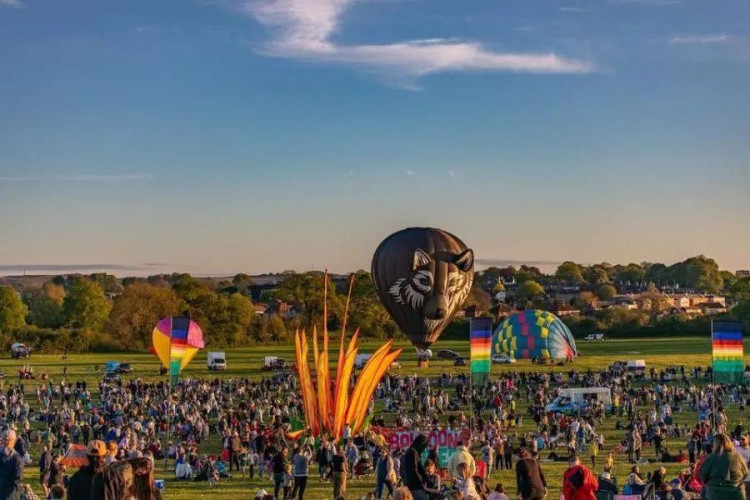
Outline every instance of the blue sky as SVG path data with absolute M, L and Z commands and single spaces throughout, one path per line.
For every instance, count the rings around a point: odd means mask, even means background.
M 478 259 L 594 262 L 675 261 L 703 252 L 731 270 L 750 267 L 750 140 L 750 3 L 746 1 L 634 0 L 566 1 L 320 0 L 180 0 L 116 1 L 0 0 L 0 266 L 102 264 L 125 266 L 118 274 L 171 270 L 210 274 L 328 267 L 340 272 L 367 267 L 376 244 L 391 232 L 415 224 L 450 229 L 475 249 Z

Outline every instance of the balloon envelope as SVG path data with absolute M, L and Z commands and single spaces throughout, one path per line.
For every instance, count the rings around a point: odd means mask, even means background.
M 157 324 L 152 333 L 153 349 L 165 368 L 169 368 L 171 375 L 179 375 L 183 368 L 189 364 L 200 349 L 204 347 L 203 334 L 198 324 L 186 317 L 170 317 L 163 319 Z
M 494 334 L 493 354 L 507 354 L 517 359 L 531 359 L 535 358 L 554 359 L 564 359 L 577 357 L 577 352 L 575 342 L 572 334 L 564 322 L 550 312 L 538 310 L 525 310 L 512 315 L 497 327 Z
M 427 349 L 437 339 L 470 292 L 474 274 L 474 253 L 457 237 L 443 230 L 431 228 L 409 228 L 393 234 L 384 240 L 375 251 L 372 263 L 372 278 L 381 301 L 393 319 L 418 350 Z

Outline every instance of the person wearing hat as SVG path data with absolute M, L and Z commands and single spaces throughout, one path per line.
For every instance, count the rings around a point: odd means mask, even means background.
M 21 482 L 23 478 L 24 468 L 24 464 L 22 456 L 14 449 L 16 444 L 17 437 L 15 430 L 9 429 L 0 434 L 0 500 L 11 500 L 20 499 L 22 488 Z
M 611 477 L 611 473 L 608 471 L 603 471 L 599 478 L 599 486 L 597 491 L 605 491 L 610 492 L 614 495 L 619 495 L 619 490 L 616 481 Z
M 90 463 L 82 467 L 71 477 L 68 489 L 68 500 L 90 500 L 93 498 L 104 498 L 104 491 L 103 470 L 107 453 L 106 445 L 103 441 L 97 440 L 92 440 L 89 444 L 87 450 L 87 457 Z

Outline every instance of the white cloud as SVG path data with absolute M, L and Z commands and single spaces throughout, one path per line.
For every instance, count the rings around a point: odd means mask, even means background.
M 450 176 L 450 177 L 454 178 L 456 177 L 456 173 L 455 171 L 451 169 L 451 170 L 448 171 L 448 172 Z
M 534 73 L 584 73 L 592 71 L 592 66 L 589 62 L 565 58 L 552 53 L 518 53 L 493 51 L 479 42 L 440 38 L 404 41 L 385 44 L 339 45 L 330 39 L 340 27 L 342 14 L 357 0 L 251 0 L 240 3 L 240 11 L 252 16 L 272 31 L 272 39 L 256 48 L 259 53 L 269 56 L 352 66 L 378 74 L 403 87 L 415 88 L 414 81 L 421 76 L 443 72 L 478 71 L 504 71 Z
M 417 174 L 414 171 L 410 170 L 406 170 L 405 173 L 408 176 L 414 176 Z
M 153 179 L 155 176 L 149 173 L 135 173 L 131 174 L 108 174 L 110 175 L 88 174 L 56 175 L 22 176 L 0 176 L 0 182 L 108 182 L 131 181 L 140 181 Z
M 13 7 L 19 7 L 23 4 L 18 0 L 0 0 L 0 5 L 3 5 Z
M 562 6 L 564 7 L 560 7 L 560 11 L 566 12 L 581 13 L 588 12 L 587 9 L 581 7 L 571 6 Z
M 730 41 L 730 37 L 725 34 L 716 34 L 712 35 L 693 35 L 677 36 L 670 39 L 670 44 L 682 45 L 695 44 L 718 44 L 727 43 Z

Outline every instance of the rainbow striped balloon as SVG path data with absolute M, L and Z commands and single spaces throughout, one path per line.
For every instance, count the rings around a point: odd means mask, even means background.
M 744 374 L 744 352 L 742 323 L 731 321 L 712 321 L 712 337 L 713 371 L 714 382 L 721 383 L 738 383 L 742 382 Z
M 198 324 L 186 317 L 169 317 L 163 319 L 157 324 L 152 333 L 153 349 L 165 368 L 169 370 L 171 380 L 173 384 L 177 381 L 180 373 L 192 360 L 199 350 L 204 347 L 203 334 Z

